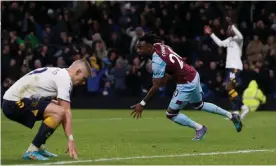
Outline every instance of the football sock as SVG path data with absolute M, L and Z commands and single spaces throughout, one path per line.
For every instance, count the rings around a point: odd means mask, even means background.
M 188 117 L 185 115 L 181 113 L 175 114 L 171 114 L 167 112 L 167 117 L 170 117 L 171 120 L 178 124 L 183 126 L 187 126 L 196 130 L 200 130 L 203 126 L 200 124 L 192 120 Z
M 31 152 L 38 151 L 38 147 L 34 146 L 36 145 L 30 144 L 29 149 L 28 147 L 27 152 Z
M 39 149 L 40 150 L 45 150 L 46 148 L 45 144 L 42 144 Z
M 232 118 L 232 114 L 229 112 L 211 103 L 206 102 L 205 101 L 201 110 L 211 113 L 218 114 L 229 118 L 230 119 Z
M 244 105 L 242 107 L 241 119 L 243 119 L 247 114 L 250 110 L 249 110 L 248 106 Z
M 44 121 L 41 125 L 37 134 L 31 143 L 37 147 L 41 147 L 42 144 L 45 144 L 47 139 L 52 135 L 55 130 L 55 128 L 52 128 L 55 126 L 52 118 L 50 117 L 49 117 L 44 120 Z
M 241 99 L 241 98 L 238 93 L 235 89 L 233 89 L 228 92 L 229 97 L 232 102 L 233 108 L 235 111 L 239 111 L 242 105 L 243 105 Z

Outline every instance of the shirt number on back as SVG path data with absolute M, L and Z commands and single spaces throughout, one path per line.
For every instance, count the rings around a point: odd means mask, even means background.
M 173 63 L 175 63 L 175 58 L 177 60 L 179 64 L 181 69 L 183 69 L 184 65 L 184 62 L 182 61 L 180 56 L 175 54 L 169 54 L 170 61 Z
M 179 64 L 181 69 L 183 69 L 184 65 L 184 62 L 183 62 L 181 57 L 177 54 L 169 47 L 168 46 L 168 50 L 172 53 L 169 54 L 169 58 L 172 63 L 174 64 L 175 62 L 175 58 L 177 60 Z

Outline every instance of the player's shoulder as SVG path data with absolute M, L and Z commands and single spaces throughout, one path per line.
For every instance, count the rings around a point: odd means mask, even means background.
M 52 78 L 54 81 L 55 82 L 59 84 L 60 83 L 61 83 L 65 84 L 66 82 L 70 83 L 71 82 L 71 78 L 68 72 L 65 68 L 51 67 L 49 67 L 48 70 L 48 76 Z
M 69 74 L 66 69 L 60 69 L 60 71 L 56 73 L 56 78 L 54 80 L 57 87 L 63 89 L 63 88 L 68 89 L 68 87 L 71 91 L 73 85 L 72 82 L 71 78 Z
M 58 78 L 64 80 L 71 80 L 70 76 L 67 70 L 68 69 L 62 68 L 52 68 L 52 71 L 51 71 L 53 75 L 54 75 Z
M 166 62 L 165 62 L 164 58 L 162 58 L 156 53 L 155 52 L 152 56 L 152 65 L 155 66 L 153 65 L 157 65 L 160 66 L 158 65 L 165 66 Z
M 172 49 L 167 45 L 160 43 L 155 43 L 154 45 L 154 49 L 155 53 L 156 53 L 160 56 L 165 57 L 170 54 L 170 53 Z
M 154 45 L 153 46 L 155 50 L 159 50 L 162 51 L 162 50 L 166 51 L 166 49 L 171 48 L 169 46 L 162 43 L 154 43 Z

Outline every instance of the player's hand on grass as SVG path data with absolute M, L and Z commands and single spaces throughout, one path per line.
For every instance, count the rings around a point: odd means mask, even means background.
M 209 27 L 211 26 L 205 26 L 204 29 L 205 34 L 210 35 L 212 32 L 211 28 Z
M 78 159 L 78 157 L 75 145 L 74 140 L 69 140 L 68 143 L 68 147 L 66 153 L 70 152 L 69 153 L 70 157 L 76 160 Z
M 137 118 L 137 119 L 141 118 L 143 109 L 144 107 L 139 103 L 130 107 L 135 110 L 131 113 L 131 117 L 133 114 L 133 118 Z

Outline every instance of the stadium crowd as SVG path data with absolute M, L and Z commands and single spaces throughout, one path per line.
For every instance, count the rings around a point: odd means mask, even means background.
M 243 61 L 244 69 L 240 86 L 240 90 L 245 89 L 250 81 L 255 79 L 266 95 L 276 96 L 276 12 L 276 6 L 274 2 L 207 2 L 200 1 L 194 2 L 105 2 L 101 1 L 47 2 L 22 1 L 18 2 L 1 2 L 2 15 L 1 30 L 1 41 L 2 53 L 1 58 L 2 84 L 2 93 L 12 85 L 19 78 L 34 69 L 46 66 L 68 67 L 74 60 L 83 58 L 89 61 L 93 69 L 92 75 L 88 80 L 86 85 L 75 89 L 73 95 L 106 96 L 140 96 L 147 92 L 151 84 L 151 65 L 150 60 L 139 57 L 135 51 L 135 44 L 138 37 L 148 32 L 153 32 L 162 37 L 164 43 L 170 45 L 178 54 L 186 59 L 187 63 L 191 64 L 197 69 L 201 76 L 202 85 L 206 96 L 212 95 L 227 96 L 222 86 L 224 77 L 226 53 L 226 49 L 217 47 L 209 36 L 205 35 L 203 29 L 205 25 L 210 25 L 216 35 L 222 39 L 226 38 L 227 24 L 225 20 L 226 15 L 231 17 L 237 25 L 244 37 Z M 171 95 L 174 90 L 174 85 L 170 80 L 167 86 L 160 88 L 160 96 Z

